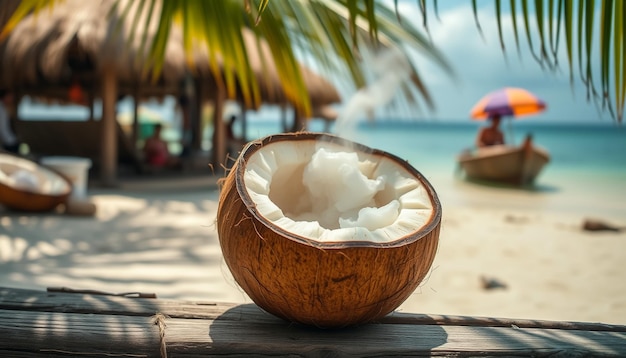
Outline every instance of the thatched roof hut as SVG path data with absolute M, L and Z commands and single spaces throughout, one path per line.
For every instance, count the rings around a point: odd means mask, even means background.
M 180 30 L 171 31 L 165 54 L 163 68 L 155 82 L 145 74 L 152 67 L 148 60 L 148 48 L 143 44 L 152 42 L 158 23 L 153 20 L 148 27 L 137 32 L 133 38 L 129 36 L 133 24 L 131 20 L 136 16 L 147 17 L 147 6 L 143 13 L 135 14 L 138 8 L 137 3 L 123 2 L 116 9 L 114 0 L 85 1 L 77 0 L 66 0 L 36 14 L 27 15 L 0 45 L 0 86 L 12 89 L 20 95 L 25 94 L 65 100 L 71 95 L 70 89 L 76 85 L 83 90 L 86 97 L 91 101 L 98 97 L 102 98 L 103 111 L 100 123 L 101 153 L 99 164 L 102 184 L 107 185 L 115 184 L 117 173 L 117 128 L 115 108 L 119 97 L 132 93 L 135 98 L 156 95 L 176 94 L 179 90 L 179 82 L 186 72 Z M 2 2 L 2 13 L 12 13 L 16 7 L 14 2 Z M 132 4 L 126 21 L 121 21 L 121 15 L 127 4 Z
M 100 169 L 103 184 L 113 184 L 116 176 L 116 140 L 115 105 L 119 97 L 131 94 L 136 99 L 152 96 L 172 95 L 179 97 L 185 90 L 183 84 L 191 78 L 195 84 L 197 102 L 209 99 L 215 102 L 215 117 L 220 119 L 225 93 L 217 93 L 217 87 L 208 65 L 208 52 L 200 46 L 194 48 L 194 68 L 189 68 L 184 53 L 181 27 L 173 26 L 169 34 L 162 70 L 153 78 L 151 71 L 154 64 L 149 61 L 148 50 L 158 26 L 157 17 L 153 17 L 146 29 L 133 29 L 133 23 L 140 1 L 122 0 L 117 8 L 114 0 L 65 0 L 54 5 L 53 9 L 45 9 L 38 13 L 26 16 L 0 45 L 0 87 L 15 89 L 18 93 L 51 98 L 67 99 L 70 88 L 79 83 L 91 100 L 99 96 L 103 101 L 102 136 Z M 262 101 L 266 103 L 287 104 L 269 48 L 265 42 L 257 40 L 251 31 L 243 29 L 244 37 L 255 75 L 260 85 Z M 314 108 L 340 101 L 340 97 L 333 85 L 303 66 L 303 75 Z M 214 164 L 220 164 L 225 156 L 224 130 L 217 125 L 214 132 Z M 14 10 L 18 1 L 8 0 L 0 3 L 0 22 L 5 21 Z M 148 6 L 138 15 L 140 19 L 147 16 Z M 122 20 L 122 15 L 128 4 L 130 10 Z
M 29 15 L 19 23 L 1 45 L 0 70 L 2 86 L 14 88 L 25 88 L 30 92 L 42 87 L 67 86 L 74 80 L 79 80 L 87 85 L 98 81 L 98 74 L 111 68 L 115 69 L 116 77 L 121 89 L 120 93 L 130 92 L 130 88 L 139 84 L 148 92 L 167 85 L 175 87 L 187 71 L 182 46 L 182 35 L 179 28 L 175 28 L 171 31 L 166 49 L 163 67 L 157 81 L 153 81 L 148 72 L 151 66 L 147 59 L 149 48 L 145 44 L 151 42 L 156 32 L 157 21 L 152 21 L 147 29 L 135 32 L 135 36 L 131 40 L 132 21 L 121 21 L 121 14 L 126 5 L 122 1 L 121 6 L 114 8 L 115 1 L 109 0 L 90 1 L 76 0 L 66 0 L 36 14 Z M 138 10 L 138 5 L 132 5 L 126 19 L 132 19 L 137 15 L 144 18 L 147 14 L 147 6 L 141 14 L 133 13 Z M 170 92 L 177 89 L 171 87 Z

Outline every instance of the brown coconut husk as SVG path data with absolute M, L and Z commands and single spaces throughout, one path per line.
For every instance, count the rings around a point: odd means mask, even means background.
M 217 217 L 217 225 L 220 243 L 225 260 L 236 281 L 257 305 L 275 315 L 290 321 L 321 327 L 341 327 L 370 322 L 382 317 L 393 311 L 412 294 L 428 273 L 437 250 L 441 216 L 441 205 L 432 186 L 420 173 L 403 160 L 388 153 L 372 149 L 335 137 L 312 133 L 293 133 L 268 137 L 247 145 L 223 183 Z M 411 234 L 389 243 L 359 242 L 321 242 L 302 237 L 278 227 L 259 214 L 244 185 L 244 172 L 247 158 L 268 143 L 282 140 L 325 140 L 343 144 L 348 148 L 371 152 L 397 162 L 423 184 L 433 204 L 433 212 L 429 222 Z

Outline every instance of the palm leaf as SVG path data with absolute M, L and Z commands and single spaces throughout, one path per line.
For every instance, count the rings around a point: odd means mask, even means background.
M 613 41 L 614 50 L 613 53 L 614 56 L 613 61 L 614 71 L 616 80 L 615 83 L 615 98 L 617 115 L 620 119 L 624 113 L 624 102 L 626 98 L 626 80 L 624 80 L 624 76 L 626 76 L 626 47 L 624 43 L 625 30 L 624 17 L 624 3 L 621 1 L 614 1 L 614 12 L 615 18 L 613 22 L 614 26 L 613 33 L 614 34 Z
M 0 40 L 5 39 L 8 34 L 13 30 L 22 19 L 32 12 L 36 14 L 40 12 L 42 9 L 54 7 L 55 3 L 61 2 L 64 0 L 22 0 L 19 6 L 15 11 L 13 15 L 5 25 L 0 34 Z

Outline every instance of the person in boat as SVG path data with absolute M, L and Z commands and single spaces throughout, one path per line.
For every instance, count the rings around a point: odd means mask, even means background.
M 152 135 L 146 139 L 143 150 L 144 160 L 148 165 L 155 167 L 174 167 L 178 165 L 178 159 L 170 154 L 167 143 L 161 137 L 162 125 L 159 123 L 154 126 L 154 130 Z
M 501 116 L 495 115 L 489 118 L 490 125 L 482 128 L 479 132 L 476 141 L 476 146 L 480 148 L 481 147 L 504 144 L 504 136 L 499 127 L 501 120 Z

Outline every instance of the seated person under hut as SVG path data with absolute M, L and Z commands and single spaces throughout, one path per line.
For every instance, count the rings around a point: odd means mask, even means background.
M 146 139 L 143 150 L 144 158 L 145 163 L 153 167 L 176 167 L 179 163 L 178 158 L 170 154 L 167 142 L 161 138 L 162 126 L 161 124 L 156 124 L 152 135 Z

